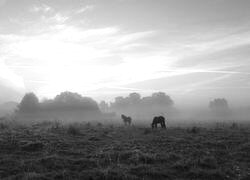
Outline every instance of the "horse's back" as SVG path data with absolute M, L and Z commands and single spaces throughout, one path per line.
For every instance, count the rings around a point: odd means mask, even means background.
M 161 116 L 156 116 L 153 118 L 153 122 L 151 123 L 158 123 L 165 122 L 165 117 Z
M 157 118 L 161 121 L 165 121 L 165 117 L 161 116 L 160 116 Z

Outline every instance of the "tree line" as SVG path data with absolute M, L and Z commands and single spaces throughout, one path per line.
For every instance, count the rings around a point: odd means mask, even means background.
M 27 112 L 48 111 L 62 111 L 73 110 L 96 111 L 100 111 L 98 105 L 98 103 L 91 98 L 87 97 L 84 97 L 77 93 L 70 92 L 66 91 L 61 93 L 54 98 L 52 99 L 47 99 L 40 102 L 38 98 L 33 92 L 25 94 L 20 103 L 18 107 L 18 112 Z
M 31 113 L 39 111 L 73 111 L 78 110 L 83 111 L 110 112 L 123 113 L 127 113 L 132 115 L 140 112 L 146 115 L 154 113 L 172 113 L 175 109 L 173 100 L 170 96 L 163 92 L 159 92 L 153 93 L 149 96 L 142 97 L 139 93 L 130 93 L 127 97 L 120 96 L 116 97 L 113 102 L 108 103 L 102 100 L 99 104 L 96 101 L 89 97 L 84 97 L 80 94 L 66 91 L 59 94 L 52 99 L 47 99 L 40 102 L 37 96 L 33 92 L 25 94 L 18 106 L 18 112 L 27 112 Z M 211 111 L 218 114 L 222 112 L 224 113 L 229 111 L 229 106 L 227 100 L 224 98 L 217 98 L 209 102 L 209 107 Z
M 129 95 L 125 97 L 119 96 L 115 98 L 113 102 L 107 103 L 109 102 L 101 101 L 99 105 L 99 106 L 102 112 L 111 112 L 126 113 L 131 114 L 131 115 L 140 113 L 140 112 L 146 115 L 157 114 L 172 114 L 177 113 L 177 108 L 176 110 L 175 104 L 173 100 L 170 96 L 163 92 L 157 92 L 155 93 L 154 93 L 149 96 L 142 97 L 139 93 L 130 93 Z M 210 111 L 214 114 L 218 115 L 228 113 L 230 110 L 228 103 L 228 101 L 224 98 L 215 98 L 208 103 L 208 107 Z

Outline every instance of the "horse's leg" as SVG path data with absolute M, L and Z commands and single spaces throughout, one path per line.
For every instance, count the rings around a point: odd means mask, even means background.
M 156 128 L 156 122 L 155 124 L 153 121 L 152 126 L 153 129 Z
M 164 120 L 163 125 L 163 127 L 166 128 L 166 125 Z

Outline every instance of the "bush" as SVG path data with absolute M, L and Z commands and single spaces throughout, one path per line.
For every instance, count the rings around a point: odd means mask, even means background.
M 238 129 L 239 128 L 238 124 L 234 122 L 233 124 L 232 122 L 232 126 L 231 124 L 230 129 Z
M 21 147 L 22 150 L 25 151 L 31 152 L 35 151 L 39 151 L 43 149 L 44 148 L 44 144 L 41 142 L 28 142 L 22 146 Z
M 145 129 L 143 133 L 144 134 L 146 135 L 151 133 L 151 129 Z
M 33 93 L 27 93 L 22 99 L 19 105 L 19 111 L 22 112 L 34 112 L 38 110 L 39 110 L 39 100 L 35 94 Z
M 98 124 L 97 122 L 97 127 L 101 127 L 99 128 L 103 127 L 103 124 L 99 122 Z
M 196 134 L 200 132 L 200 128 L 199 128 L 195 126 L 193 127 L 192 128 L 187 130 L 187 132 L 191 133 Z
M 60 129 L 62 126 L 62 124 L 59 120 L 55 119 L 53 123 L 52 122 L 52 126 L 51 129 L 56 130 Z
M 0 122 L 2 123 L 0 123 L 0 128 L 1 130 L 8 129 L 9 126 L 5 123 Z
M 91 123 L 89 122 L 87 122 L 86 125 L 87 128 L 90 128 L 91 127 Z
M 200 162 L 200 166 L 206 169 L 216 169 L 218 165 L 217 164 L 217 160 L 213 157 L 210 156 L 202 158 Z
M 80 129 L 74 125 L 69 125 L 69 127 L 67 129 L 67 133 L 74 136 L 79 135 L 81 134 Z

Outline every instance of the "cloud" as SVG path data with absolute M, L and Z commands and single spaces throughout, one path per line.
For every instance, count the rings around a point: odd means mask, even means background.
M 92 11 L 94 9 L 94 5 L 88 5 L 86 6 L 85 6 L 81 8 L 76 11 L 76 14 L 80 14 L 84 13 L 88 11 Z
M 27 27 L 25 31 L 19 34 L 4 34 L 0 35 L 0 42 L 2 46 L 0 52 L 6 56 L 7 60 L 7 66 L 17 74 L 21 74 L 27 87 L 39 87 L 37 92 L 44 93 L 49 93 L 69 89 L 78 91 L 78 89 L 88 91 L 105 87 L 124 87 L 128 84 L 163 78 L 173 78 L 197 73 L 200 77 L 200 86 L 205 85 L 201 82 L 212 74 L 217 78 L 226 75 L 250 75 L 246 72 L 242 72 L 238 65 L 245 65 L 245 62 L 221 62 L 217 56 L 213 61 L 207 55 L 222 51 L 227 51 L 232 48 L 250 44 L 250 31 L 237 29 L 229 30 L 226 28 L 210 32 L 201 28 L 197 31 L 188 34 L 188 29 L 174 29 L 185 35 L 175 34 L 163 29 L 159 30 L 157 26 L 154 29 L 132 28 L 117 23 L 97 24 L 79 25 L 79 17 L 83 14 L 90 18 L 85 12 L 95 10 L 96 5 L 89 5 L 81 7 L 72 6 L 71 8 L 58 8 L 57 11 L 50 6 L 42 4 L 38 5 L 32 7 L 31 12 L 36 13 L 40 18 L 32 24 L 32 27 Z M 156 89 L 152 87 L 148 89 Z
M 107 66 L 116 66 L 121 64 L 124 63 L 123 59 L 119 56 L 117 56 L 113 55 L 115 56 L 110 56 L 104 57 L 93 59 L 92 63 L 97 65 L 100 66 L 100 65 Z
M 48 32 L 33 36 L 22 36 L 4 35 L 0 36 L 2 40 L 9 44 L 8 52 L 14 57 L 25 59 L 33 59 L 34 64 L 17 64 L 15 63 L 10 65 L 11 68 L 20 69 L 28 69 L 32 70 L 43 71 L 45 75 L 45 80 L 35 79 L 26 80 L 25 83 L 32 84 L 40 84 L 42 88 L 38 89 L 40 93 L 50 93 L 60 89 L 62 90 L 70 88 L 75 91 L 79 88 L 79 82 L 84 82 L 86 91 L 98 89 L 102 87 L 110 87 L 114 86 L 121 87 L 126 87 L 126 84 L 134 83 L 167 77 L 181 76 L 182 75 L 207 73 L 211 74 L 232 75 L 240 74 L 249 75 L 246 73 L 235 70 L 235 64 L 208 64 L 210 63 L 202 60 L 200 64 L 193 66 L 180 66 L 181 62 L 187 61 L 187 58 L 178 60 L 180 52 L 176 55 L 168 52 L 174 52 L 178 50 L 173 47 L 169 49 L 161 49 L 153 48 L 149 51 L 145 52 L 144 51 L 136 52 L 136 48 L 141 47 L 146 47 L 147 40 L 157 35 L 157 31 L 131 32 L 125 32 L 121 29 L 117 27 L 108 27 L 92 29 L 85 29 L 65 24 L 59 28 L 50 29 Z M 197 56 L 197 49 L 199 42 L 197 42 L 196 46 L 191 48 L 190 54 L 194 53 L 194 56 Z M 204 85 L 201 83 L 197 83 L 197 87 Z M 205 49 L 202 53 L 207 53 Z M 211 48 L 217 49 L 211 45 Z M 179 61 L 180 65 L 175 63 Z M 199 79 L 202 82 L 203 78 Z
M 65 26 L 58 32 L 54 33 L 54 36 L 52 37 L 59 39 L 59 40 L 63 40 L 71 42 L 79 42 L 77 43 L 86 42 L 96 43 L 100 44 L 104 39 L 107 39 L 111 37 L 119 32 L 119 28 L 115 27 L 109 27 L 90 29 L 83 29 L 72 26 Z
M 245 74 L 239 71 L 229 69 L 235 66 L 219 66 L 215 67 L 212 63 L 210 67 L 206 62 L 191 68 L 175 66 L 176 58 L 170 54 L 153 49 L 153 52 L 131 53 L 128 51 L 124 51 L 123 47 L 132 46 L 137 43 L 143 45 L 144 41 L 158 34 L 154 31 L 150 31 L 131 33 L 127 33 L 116 27 L 109 27 L 93 29 L 82 29 L 71 26 L 64 26 L 60 29 L 57 29 L 53 31 L 32 37 L 17 37 L 16 41 L 13 36 L 4 36 L 5 40 L 9 40 L 13 42 L 10 46 L 10 51 L 12 55 L 26 59 L 33 59 L 37 62 L 31 66 L 37 68 L 41 71 L 47 72 L 47 78 L 46 82 L 38 80 L 34 80 L 24 81 L 27 83 L 45 84 L 41 92 L 51 92 L 55 89 L 66 89 L 70 86 L 73 90 L 79 88 L 79 81 L 83 82 L 86 86 L 85 90 L 91 90 L 100 88 L 106 86 L 123 86 L 127 84 L 150 80 L 165 77 L 169 77 L 199 73 L 228 74 Z M 13 68 L 33 68 L 29 66 L 12 64 Z M 64 72 L 70 72 L 66 76 Z M 58 84 L 56 88 L 53 84 Z M 32 46 L 33 50 L 29 51 Z M 111 67 L 115 64 L 115 68 Z M 104 80 L 109 78 L 109 81 Z
M 196 68 L 192 69 L 193 68 L 175 68 L 177 69 L 172 68 L 174 69 L 163 71 L 160 72 L 167 73 L 171 73 L 172 76 L 179 75 L 195 73 L 205 73 L 222 74 L 235 74 L 246 75 L 250 75 L 250 72 L 233 71 L 227 70 L 210 70 L 209 68 L 205 69 L 200 69 Z
M 70 18 L 69 16 L 65 16 L 60 13 L 57 13 L 53 15 L 48 17 L 49 16 L 42 16 L 41 18 L 43 22 L 50 24 L 56 24 L 54 23 L 58 24 L 62 24 L 66 22 L 66 21 L 70 19 Z
M 37 6 L 39 5 L 34 5 L 30 8 L 30 12 L 41 13 L 46 13 L 54 11 L 51 7 L 45 4 L 40 4 L 42 5 Z
M 118 45 L 126 44 L 132 42 L 136 41 L 137 40 L 144 39 L 146 37 L 151 37 L 157 33 L 154 31 L 145 31 L 143 32 L 139 32 L 126 34 L 120 37 L 121 38 L 116 38 L 116 40 L 115 44 Z
M 8 63 L 7 66 L 24 77 L 24 82 L 26 87 L 34 89 L 39 93 L 51 94 L 66 90 L 72 90 L 77 91 L 81 89 L 79 82 L 84 83 L 84 89 L 89 91 L 104 86 L 118 84 L 121 82 L 127 82 L 136 75 L 138 79 L 143 77 L 138 71 L 136 66 L 132 67 L 134 65 L 139 64 L 143 61 L 142 57 L 136 64 L 129 57 L 123 58 L 122 50 L 123 46 L 128 46 L 143 41 L 152 36 L 152 31 L 140 32 L 125 32 L 117 27 L 107 27 L 91 29 L 85 29 L 64 24 L 58 28 L 54 28 L 48 27 L 48 30 L 42 33 L 29 35 L 5 34 L 0 34 L 0 41 L 3 45 L 1 51 L 6 57 Z M 153 68 L 152 64 L 146 66 L 147 63 L 144 63 L 145 68 Z M 126 68 L 130 70 L 130 74 L 128 77 Z M 149 71 L 147 78 L 152 72 L 154 71 Z M 109 82 L 105 81 L 109 78 Z
M 233 35 L 230 35 L 226 37 L 210 41 L 207 41 L 195 44 L 189 44 L 185 45 L 186 47 L 198 52 L 213 52 L 231 48 L 250 44 L 250 32 L 246 32 L 246 33 L 237 34 Z
M 226 30 L 220 30 L 212 32 L 207 32 L 197 33 L 193 35 L 188 36 L 187 39 L 182 42 L 177 43 L 177 44 L 174 48 L 178 50 L 178 51 L 182 51 L 184 55 L 182 57 L 203 55 L 206 54 L 218 53 L 218 52 L 236 48 L 248 45 L 250 45 L 250 29 L 248 28 L 232 28 L 234 29 Z M 173 53 L 179 53 L 173 51 Z
M 2 5 L 3 7 L 6 2 L 6 0 L 0 0 L 0 8 Z
M 69 17 L 65 16 L 61 15 L 63 14 L 58 13 L 56 14 L 52 17 L 49 19 L 54 20 L 59 23 L 63 23 L 69 19 Z
M 24 86 L 23 78 L 15 73 L 9 68 L 6 65 L 3 59 L 0 56 L 0 80 L 2 85 L 7 86 L 14 89 L 18 90 L 22 90 L 25 89 L 25 84 Z
M 226 79 L 232 76 L 229 75 L 231 74 L 227 74 L 220 76 L 210 79 L 206 80 L 203 80 L 199 82 L 191 83 L 188 85 L 184 87 L 183 88 L 183 93 L 186 94 L 184 93 L 189 93 L 195 90 L 197 90 L 206 85 L 211 85 L 211 83 L 212 83 Z

